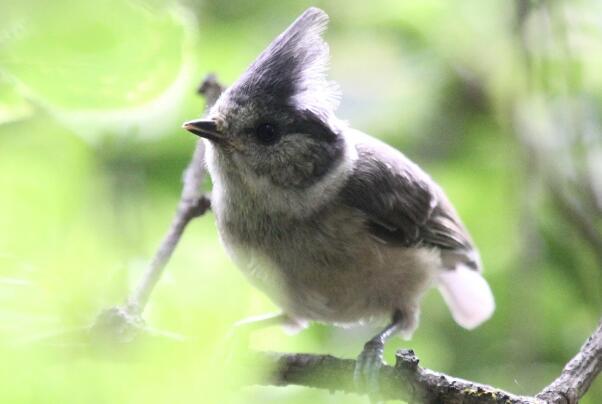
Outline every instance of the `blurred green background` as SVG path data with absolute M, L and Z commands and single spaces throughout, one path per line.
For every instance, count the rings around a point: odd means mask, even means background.
M 100 310 L 122 302 L 143 271 L 168 226 L 179 197 L 182 173 L 194 148 L 195 138 L 179 128 L 182 121 L 200 116 L 204 101 L 194 93 L 204 74 L 215 71 L 224 83 L 231 83 L 272 39 L 309 5 L 321 6 L 332 17 L 327 37 L 332 53 L 331 78 L 339 82 L 344 95 L 338 116 L 396 146 L 431 173 L 449 194 L 479 246 L 498 307 L 493 319 L 471 333 L 456 326 L 436 291 L 428 294 L 423 306 L 421 324 L 412 341 L 393 340 L 385 354 L 390 362 L 397 347 L 413 347 L 424 366 L 524 394 L 534 394 L 553 379 L 596 326 L 602 311 L 602 5 L 597 1 L 513 1 L 375 0 L 370 2 L 326 1 L 133 1 L 3 0 L 0 6 L 0 403 L 365 402 L 364 398 L 303 388 L 235 387 L 238 375 L 224 373 L 220 346 L 233 321 L 276 310 L 266 297 L 250 287 L 220 247 L 211 213 L 191 223 L 144 315 L 150 327 L 191 338 L 183 343 L 167 337 L 123 350 L 91 351 L 65 335 L 91 323 Z M 343 330 L 315 324 L 296 336 L 286 336 L 278 327 L 255 333 L 252 348 L 285 351 L 304 351 L 354 357 L 374 330 L 367 328 Z M 599 403 L 602 399 L 602 380 L 598 380 L 582 402 Z

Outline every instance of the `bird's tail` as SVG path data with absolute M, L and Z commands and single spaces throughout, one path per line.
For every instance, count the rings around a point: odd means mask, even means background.
M 453 270 L 446 270 L 439 275 L 438 280 L 438 288 L 445 301 L 448 306 L 455 321 L 461 326 L 467 329 L 473 329 L 491 317 L 495 309 L 495 304 L 492 292 L 487 282 L 478 271 L 469 268 L 463 265 L 459 265 Z

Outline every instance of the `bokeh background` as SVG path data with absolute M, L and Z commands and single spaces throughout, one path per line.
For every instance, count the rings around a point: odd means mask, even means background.
M 390 362 L 397 347 L 413 347 L 424 366 L 525 394 L 534 394 L 553 379 L 595 327 L 602 313 L 602 3 L 594 0 L 514 1 L 374 0 L 370 2 L 328 1 L 135 1 L 3 0 L 0 4 L 0 403 L 366 402 L 359 397 L 295 387 L 236 387 L 240 375 L 223 371 L 222 342 L 233 321 L 277 309 L 265 297 L 249 287 L 220 247 L 211 213 L 191 223 L 145 313 L 146 322 L 165 336 L 127 348 L 88 349 L 84 341 L 66 336 L 92 323 L 100 310 L 122 302 L 143 271 L 171 220 L 180 192 L 182 172 L 194 148 L 195 138 L 179 128 L 182 121 L 199 116 L 204 103 L 195 90 L 205 74 L 215 71 L 224 83 L 231 83 L 272 39 L 310 4 L 330 13 L 331 77 L 341 85 L 344 97 L 338 114 L 353 125 L 396 146 L 426 169 L 445 188 L 480 247 L 487 277 L 497 298 L 497 311 L 491 320 L 471 333 L 455 325 L 437 292 L 426 296 L 420 327 L 410 342 L 394 339 L 385 352 Z M 367 328 L 343 330 L 315 324 L 296 336 L 286 336 L 278 327 L 255 333 L 252 348 L 286 351 L 304 351 L 354 357 L 374 330 Z M 583 403 L 602 402 L 602 380 L 597 381 Z

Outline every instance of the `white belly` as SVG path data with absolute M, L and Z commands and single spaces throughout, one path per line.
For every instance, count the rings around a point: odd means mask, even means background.
M 245 229 L 242 233 L 250 230 L 253 240 L 247 240 L 244 234 L 236 234 L 239 228 L 218 219 L 218 225 L 223 243 L 236 264 L 254 285 L 263 291 L 278 305 L 292 317 L 338 324 L 347 324 L 389 317 L 395 308 L 401 310 L 413 318 L 417 315 L 419 299 L 431 283 L 431 279 L 441 267 L 439 251 L 422 248 L 402 248 L 385 245 L 371 238 L 363 227 L 363 219 L 342 209 L 317 220 L 318 226 L 293 225 L 275 232 L 261 233 L 262 224 L 258 229 Z

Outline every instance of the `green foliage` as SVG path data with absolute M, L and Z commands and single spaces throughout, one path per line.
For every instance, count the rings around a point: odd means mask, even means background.
M 193 149 L 194 139 L 179 128 L 180 122 L 198 116 L 203 106 L 194 89 L 205 73 L 214 70 L 225 83 L 235 79 L 262 48 L 310 3 L 304 2 L 187 1 L 180 4 L 158 1 L 26 1 L 0 4 L 0 310 L 0 401 L 10 403 L 55 402 L 312 402 L 364 402 L 359 398 L 300 388 L 234 388 L 240 375 L 224 374 L 219 348 L 231 324 L 241 318 L 277 310 L 265 297 L 250 287 L 222 251 L 210 213 L 189 227 L 144 317 L 152 327 L 191 338 L 185 344 L 158 337 L 132 348 L 97 352 L 60 335 L 91 323 L 99 310 L 121 302 L 142 272 L 167 227 L 179 197 L 181 174 Z M 394 341 L 386 350 L 390 361 L 396 347 L 412 346 L 425 366 L 529 395 L 553 379 L 595 326 L 602 310 L 602 272 L 589 248 L 560 216 L 538 184 L 531 181 L 530 156 L 517 141 L 510 112 L 523 100 L 527 83 L 513 21 L 515 14 L 511 2 L 394 1 L 352 2 L 338 0 L 316 3 L 331 15 L 332 77 L 340 82 L 345 96 L 339 113 L 354 125 L 395 145 L 425 168 L 445 188 L 479 245 L 498 306 L 494 319 L 471 333 L 457 327 L 435 291 L 426 297 L 420 328 L 411 342 Z M 599 30 L 582 13 L 591 9 L 599 21 L 601 7 L 591 0 L 564 7 L 573 17 L 576 50 L 570 60 L 543 52 L 533 74 L 554 94 L 566 93 L 558 83 L 568 69 L 573 91 L 586 91 L 598 106 L 602 81 Z M 278 328 L 255 333 L 251 344 L 258 349 L 325 352 L 353 358 L 371 330 L 343 330 L 316 325 L 296 336 L 285 336 Z M 602 395 L 602 382 L 598 381 L 583 403 L 597 403 Z

